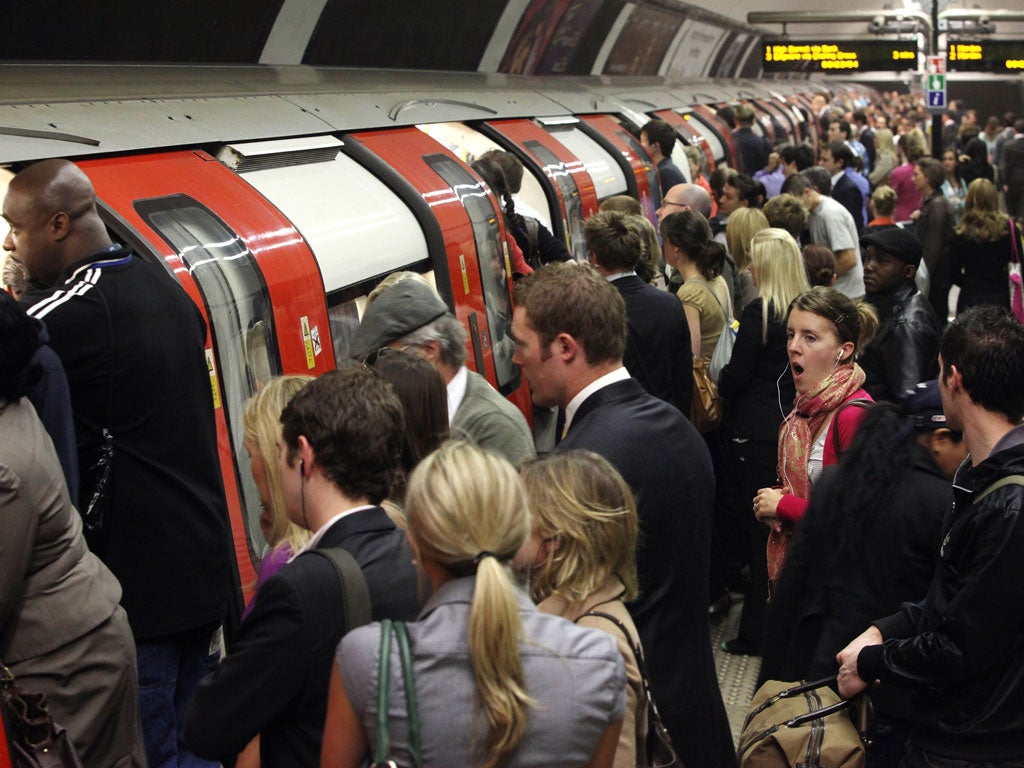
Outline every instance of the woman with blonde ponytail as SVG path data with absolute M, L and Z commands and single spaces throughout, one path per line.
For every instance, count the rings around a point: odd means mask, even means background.
M 524 483 L 506 460 L 462 441 L 450 441 L 422 461 L 410 477 L 405 504 L 409 538 L 421 573 L 434 589 L 417 622 L 408 625 L 424 766 L 611 766 L 625 710 L 625 676 L 622 658 L 612 637 L 539 613 L 514 580 L 508 565 L 531 531 Z M 377 743 L 377 671 L 379 667 L 380 624 L 372 624 L 353 631 L 340 642 L 331 683 L 321 765 L 336 768 L 356 767 Z M 392 694 L 388 716 L 392 757 L 401 765 L 411 765 L 408 722 L 398 649 L 393 647 L 390 668 Z

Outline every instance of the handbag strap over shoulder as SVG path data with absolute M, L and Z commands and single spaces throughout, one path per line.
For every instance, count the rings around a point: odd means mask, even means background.
M 625 624 L 613 615 L 602 611 L 590 610 L 574 621 L 578 621 L 587 616 L 592 616 L 604 619 L 614 624 L 624 636 L 629 647 L 635 658 L 641 681 L 651 723 L 659 729 L 664 727 L 652 693 L 646 669 L 642 648 L 633 638 Z
M 333 564 L 341 584 L 343 604 L 346 620 L 345 632 L 370 623 L 372 619 L 371 602 L 367 584 L 361 568 L 352 555 L 342 547 L 331 547 L 323 549 L 312 549 L 308 554 L 315 554 L 327 559 Z
M 392 635 L 398 648 L 406 699 L 409 734 L 409 751 L 414 767 L 419 768 L 423 765 L 422 757 L 421 732 L 414 681 L 411 650 L 406 626 L 404 622 L 385 619 L 381 622 L 381 632 L 378 680 L 377 745 L 372 766 L 397 766 L 396 762 L 389 757 L 391 752 L 389 723 L 390 691 L 390 663 Z

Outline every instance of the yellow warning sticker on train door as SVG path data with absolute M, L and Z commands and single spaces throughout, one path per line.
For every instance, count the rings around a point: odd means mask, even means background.
M 306 355 L 307 368 L 312 370 L 315 366 L 315 356 L 308 316 L 303 316 L 300 318 L 302 337 Z
M 219 385 L 215 365 L 213 351 L 211 348 L 206 348 L 205 353 L 211 385 L 213 405 L 215 409 L 220 409 L 222 406 L 219 390 Z
M 462 280 L 465 294 L 469 295 L 469 284 L 466 263 L 464 254 L 460 252 L 459 258 Z
M 512 280 L 512 269 L 511 267 L 509 249 L 507 240 L 503 240 L 502 243 L 504 255 L 504 265 L 507 279 Z

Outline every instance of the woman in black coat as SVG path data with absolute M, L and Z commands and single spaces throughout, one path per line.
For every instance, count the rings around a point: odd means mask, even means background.
M 902 408 L 888 403 L 873 404 L 840 464 L 826 469 L 815 486 L 806 515 L 799 526 L 777 586 L 766 630 L 761 679 L 810 680 L 837 674 L 836 653 L 873 621 L 895 612 L 903 602 L 920 600 L 925 596 L 938 558 L 942 535 L 941 523 L 951 497 L 950 479 L 967 453 L 961 434 L 946 429 L 937 382 L 923 383 Z M 868 766 L 897 766 L 912 716 L 909 694 L 898 688 L 871 692 L 877 715 L 878 737 Z
M 790 372 L 787 350 L 786 313 L 791 301 L 809 288 L 803 260 L 795 240 L 785 230 L 767 227 L 753 236 L 750 247 L 750 271 L 759 295 L 744 307 L 731 359 L 720 375 L 719 391 L 725 401 L 723 436 L 727 477 L 719 479 L 719 496 L 724 508 L 720 513 L 733 515 L 750 562 L 750 574 L 738 636 L 724 643 L 727 653 L 755 654 L 759 652 L 765 610 L 768 597 L 766 551 L 768 528 L 756 520 L 750 512 L 750 500 L 760 488 L 775 485 L 777 480 L 777 446 L 779 426 L 794 404 L 795 386 Z

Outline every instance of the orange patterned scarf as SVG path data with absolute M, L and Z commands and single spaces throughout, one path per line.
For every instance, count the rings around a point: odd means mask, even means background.
M 831 372 L 816 389 L 797 397 L 792 411 L 781 427 L 778 445 L 778 475 L 783 485 L 782 492 L 808 500 L 811 488 L 808 468 L 808 460 L 816 436 L 838 407 L 861 387 L 865 379 L 865 374 L 859 365 L 855 363 L 851 366 L 842 366 Z M 784 522 L 782 532 L 770 531 L 768 545 L 768 573 L 770 581 L 776 580 L 781 569 L 792 534 L 792 525 Z

